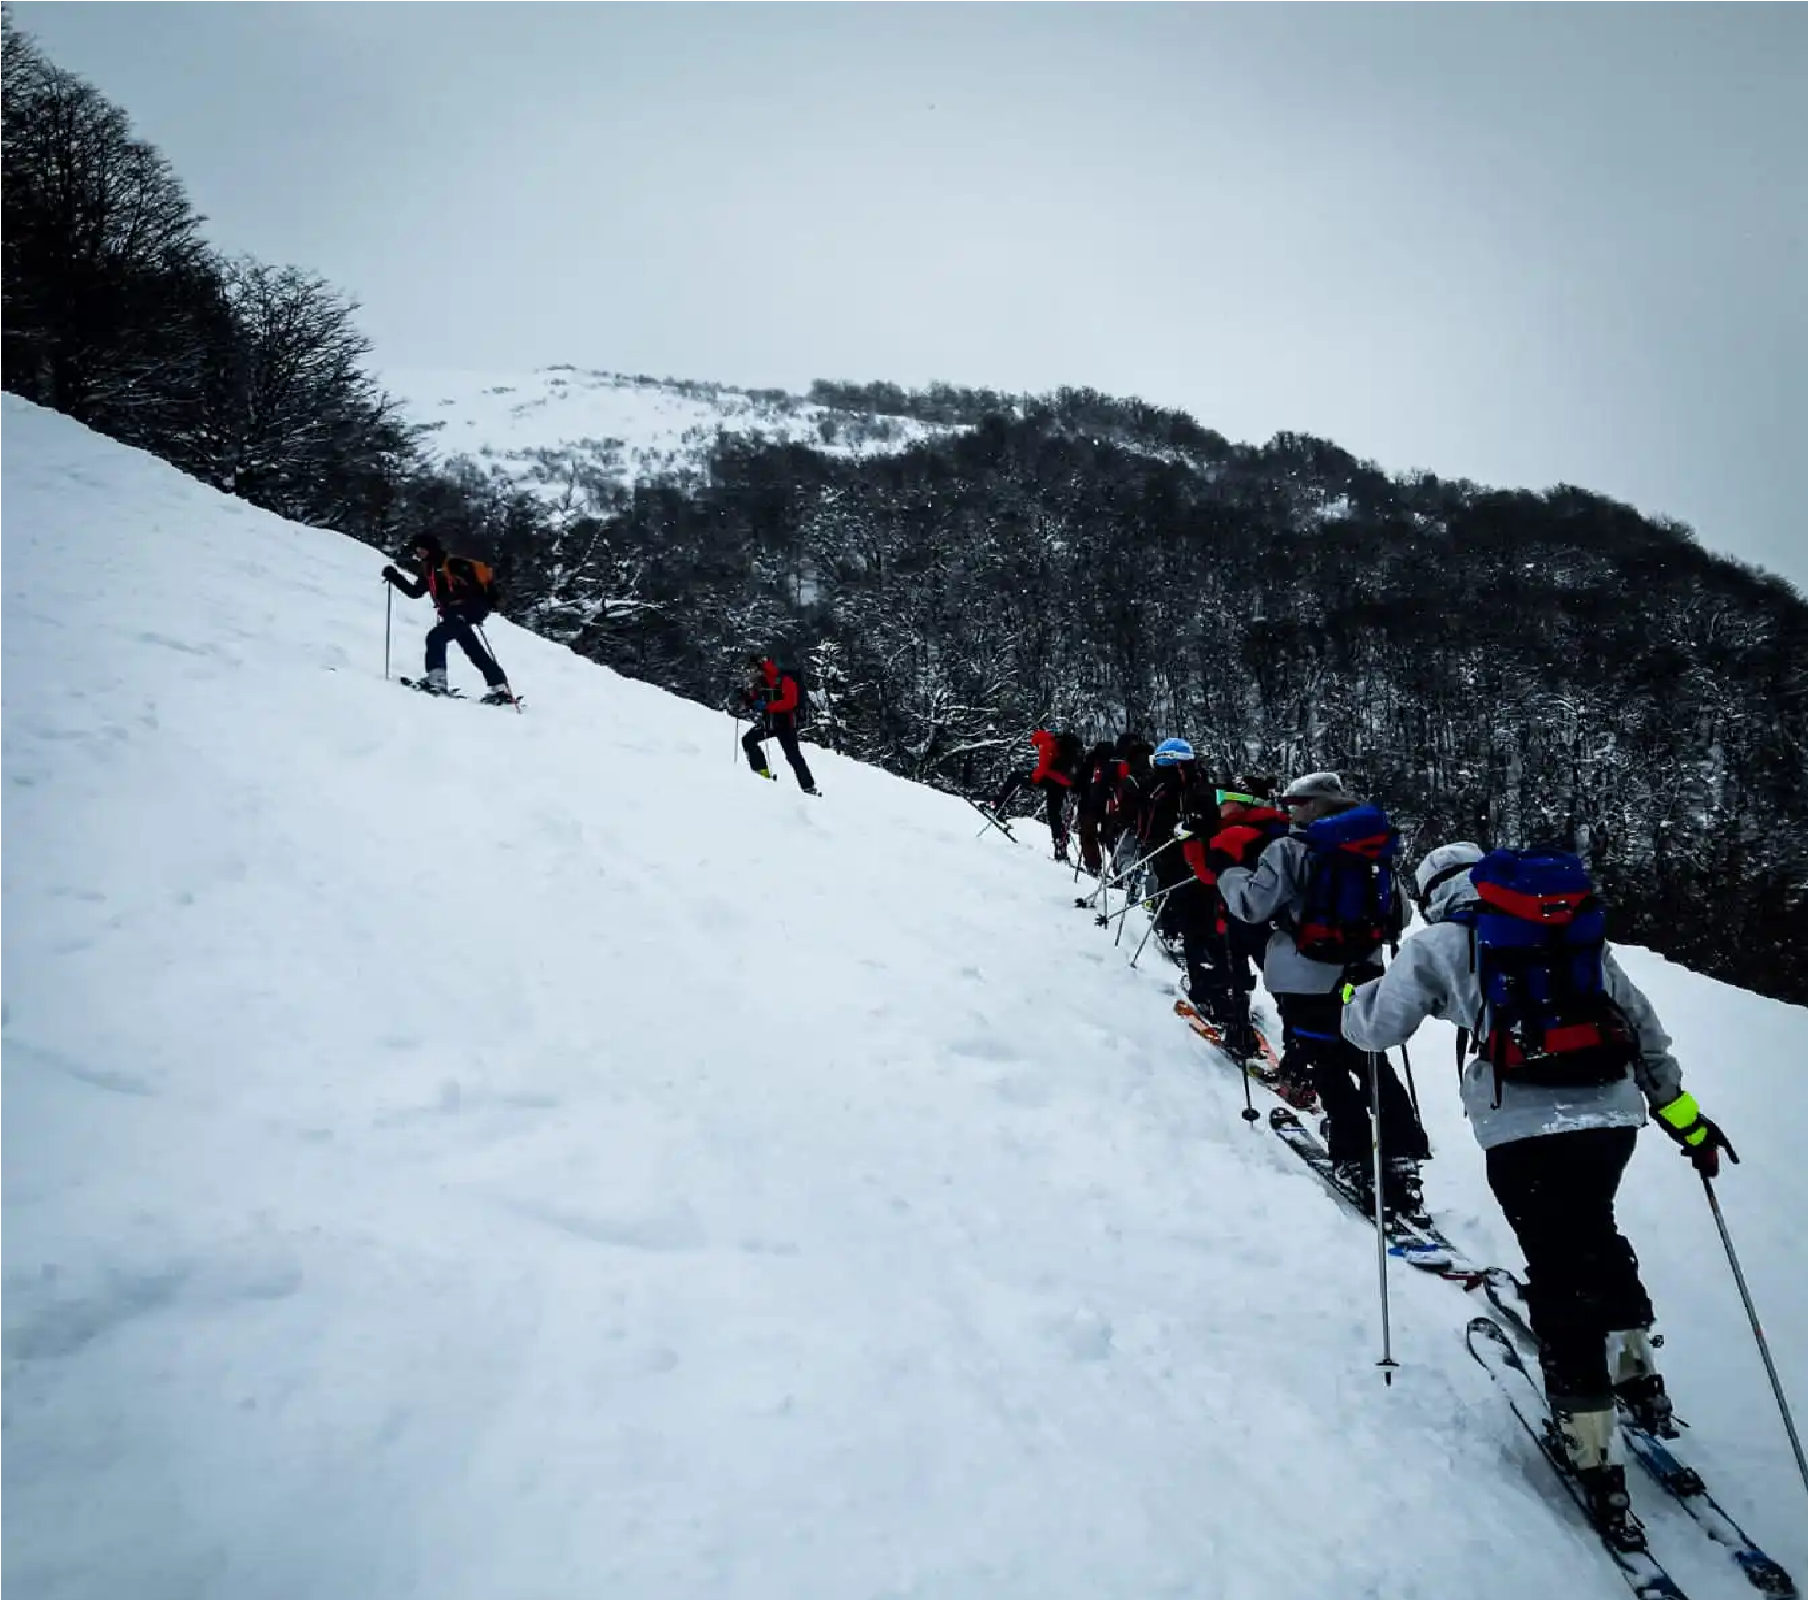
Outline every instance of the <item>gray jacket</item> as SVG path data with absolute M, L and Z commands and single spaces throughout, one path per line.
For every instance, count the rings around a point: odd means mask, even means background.
M 1606 989 L 1633 1029 L 1639 1053 L 1630 1075 L 1607 1085 L 1557 1089 L 1508 1082 L 1500 1085 L 1497 1106 L 1494 1068 L 1483 1056 L 1468 1056 L 1461 1071 L 1461 1092 L 1467 1116 L 1483 1149 L 1529 1138 L 1590 1128 L 1639 1127 L 1646 1119 L 1646 1108 L 1667 1105 L 1682 1093 L 1681 1069 L 1669 1051 L 1670 1042 L 1647 999 L 1608 953 L 1603 964 Z M 1467 871 L 1440 884 L 1426 913 L 1429 926 L 1407 938 L 1384 977 L 1358 988 L 1342 1013 L 1344 1037 L 1363 1050 L 1382 1051 L 1406 1042 L 1428 1016 L 1442 1017 L 1476 1033 L 1482 1028 L 1483 996 L 1473 967 L 1470 928 L 1445 920 L 1455 907 L 1478 900 Z
M 1248 924 L 1277 923 L 1264 952 L 1263 982 L 1271 994 L 1324 994 L 1338 989 L 1347 978 L 1343 965 L 1310 960 L 1299 953 L 1292 930 L 1304 908 L 1312 851 L 1297 830 L 1268 844 L 1254 868 L 1230 867 L 1219 874 L 1218 885 L 1231 915 Z M 1396 899 L 1404 900 L 1396 880 Z

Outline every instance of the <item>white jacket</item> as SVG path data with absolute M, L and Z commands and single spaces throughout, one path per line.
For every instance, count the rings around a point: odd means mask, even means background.
M 1633 1030 L 1638 1050 L 1631 1072 L 1621 1080 L 1598 1086 L 1553 1089 L 1506 1081 L 1497 1086 L 1494 1066 L 1483 1056 L 1468 1056 L 1462 1068 L 1461 1090 L 1466 1113 L 1483 1149 L 1524 1139 L 1590 1128 L 1642 1126 L 1647 1110 L 1667 1105 L 1682 1093 L 1681 1069 L 1669 1050 L 1670 1042 L 1649 1002 L 1608 952 L 1604 959 L 1604 987 Z M 1482 1030 L 1484 1003 L 1473 960 L 1470 928 L 1444 920 L 1455 907 L 1478 900 L 1466 871 L 1439 885 L 1425 914 L 1429 926 L 1407 938 L 1386 975 L 1357 989 L 1342 1013 L 1344 1038 L 1365 1051 L 1384 1051 L 1407 1041 L 1427 1017 L 1442 1017 L 1475 1034 Z

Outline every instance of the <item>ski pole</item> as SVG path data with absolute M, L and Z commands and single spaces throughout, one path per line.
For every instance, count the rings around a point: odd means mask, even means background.
M 1401 1048 L 1409 1098 L 1416 1121 L 1423 1127 L 1423 1121 L 1416 1091 L 1416 1087 L 1410 1062 L 1410 1054 L 1403 1042 Z M 1389 964 L 1398 959 L 1400 945 L 1396 941 L 1389 944 Z
M 385 680 L 389 681 L 391 669 L 391 624 L 394 588 L 385 580 L 386 601 L 385 614 L 385 641 L 384 654 Z
M 1149 925 L 1130 962 L 1131 968 L 1135 967 L 1140 956 L 1150 937 L 1156 929 L 1158 917 L 1153 908 L 1159 906 L 1173 890 L 1182 885 L 1175 885 L 1141 904 L 1151 912 Z M 1119 937 L 1121 938 L 1123 922 L 1120 921 Z
M 1754 1304 L 1711 1180 L 1706 1173 L 1700 1173 L 1701 1181 L 1769 1378 L 1804 1485 L 1808 1488 L 1808 1461 L 1765 1336 L 1761 1327 Z
M 1122 883 L 1137 871 L 1174 844 L 1182 841 L 1175 839 L 1145 855 L 1135 855 L 1120 869 L 1112 873 L 1108 881 L 1103 883 L 1086 898 L 1088 902 L 1104 888 L 1114 887 Z
M 475 624 L 474 629 L 491 661 L 501 671 L 499 661 L 484 632 L 481 624 Z M 514 708 L 521 715 L 522 709 L 519 700 L 507 680 L 506 674 L 504 674 L 504 687 Z
M 1002 819 L 968 796 L 962 795 L 963 800 L 986 820 L 983 827 L 975 834 L 975 838 L 981 837 L 990 829 L 995 829 L 1000 832 L 1013 843 L 1017 842 L 1006 821 Z
M 1382 1336 L 1382 1357 L 1378 1364 L 1383 1371 L 1385 1384 L 1391 1386 L 1393 1371 L 1398 1367 L 1391 1354 L 1391 1331 L 1387 1265 L 1388 1258 L 1383 1209 L 1383 1185 L 1384 1163 L 1379 1082 L 1379 1058 L 1370 1052 L 1366 1057 L 1370 1083 L 1370 1106 L 1374 1176 L 1374 1199 Z
M 1140 908 L 1149 908 L 1159 905 L 1166 897 L 1184 884 L 1176 884 L 1167 889 L 1138 901 L 1131 901 L 1105 920 L 1122 920 L 1130 911 Z

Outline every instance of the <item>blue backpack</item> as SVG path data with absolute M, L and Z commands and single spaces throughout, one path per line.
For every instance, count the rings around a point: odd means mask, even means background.
M 1600 1086 L 1624 1077 L 1638 1049 L 1627 1019 L 1605 991 L 1605 907 L 1578 857 L 1558 850 L 1499 850 L 1491 852 L 1469 870 L 1480 903 L 1458 907 L 1448 919 L 1471 928 L 1473 962 L 1484 1000 L 1483 1030 L 1474 1037 L 1474 1049 L 1494 1066 L 1497 1095 L 1505 1080 L 1550 1088 Z
M 1394 867 L 1400 837 L 1380 807 L 1365 805 L 1320 819 L 1303 830 L 1310 863 L 1304 902 L 1293 936 L 1300 954 L 1311 960 L 1350 966 L 1370 960 L 1384 943 L 1398 938 L 1400 926 Z

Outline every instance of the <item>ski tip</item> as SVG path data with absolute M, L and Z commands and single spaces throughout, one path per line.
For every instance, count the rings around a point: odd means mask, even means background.
M 1756 1550 L 1734 1551 L 1734 1558 L 1750 1584 L 1760 1592 L 1777 1600 L 1800 1600 L 1799 1592 L 1790 1574 L 1774 1560 Z

